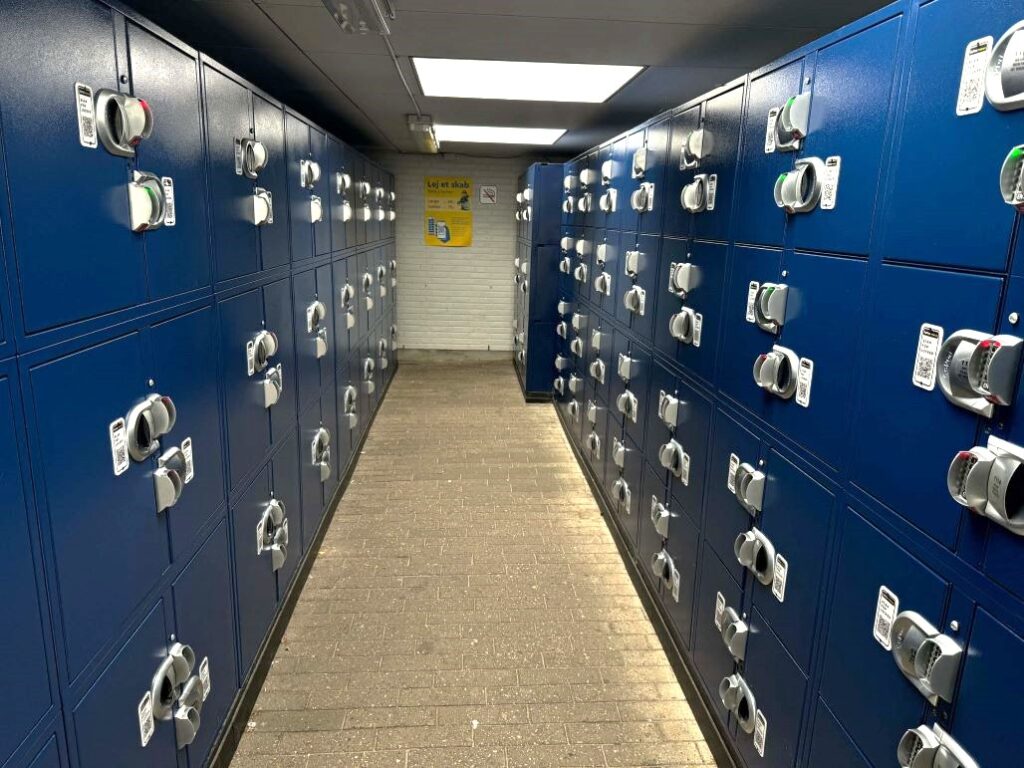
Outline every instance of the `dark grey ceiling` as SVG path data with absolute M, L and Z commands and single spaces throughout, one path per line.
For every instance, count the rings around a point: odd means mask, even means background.
M 653 115 L 757 67 L 886 3 L 878 0 L 515 0 L 395 0 L 397 18 L 392 24 L 391 42 L 423 112 L 439 122 L 532 127 L 565 127 L 570 130 L 553 148 L 557 155 L 571 156 Z M 416 151 L 405 119 L 414 109 L 380 36 L 344 33 L 318 0 L 126 0 L 128 4 L 340 136 L 367 150 Z M 647 65 L 647 69 L 603 105 L 426 98 L 419 90 L 409 56 Z M 492 156 L 535 153 L 531 147 L 464 144 L 444 144 L 445 151 Z

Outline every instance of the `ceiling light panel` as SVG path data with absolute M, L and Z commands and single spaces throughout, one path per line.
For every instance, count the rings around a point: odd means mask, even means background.
M 434 124 L 434 133 L 439 143 L 456 142 L 511 144 L 551 145 L 565 133 L 566 129 L 556 128 L 534 128 L 454 125 Z
M 413 57 L 413 61 L 424 95 L 434 97 L 586 103 L 600 103 L 605 101 L 642 70 L 643 66 L 604 65 L 431 58 Z

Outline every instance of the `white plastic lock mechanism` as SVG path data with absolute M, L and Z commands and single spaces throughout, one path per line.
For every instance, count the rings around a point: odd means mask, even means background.
M 364 205 L 359 208 L 359 216 L 358 220 L 364 222 L 369 222 L 372 217 L 372 212 L 370 206 Z
M 582 313 L 574 312 L 571 316 L 571 323 L 573 330 L 579 333 L 583 332 L 587 326 L 588 316 Z
M 311 445 L 311 461 L 314 468 L 318 470 L 320 482 L 325 483 L 331 474 L 331 458 L 330 443 L 331 437 L 329 431 L 325 428 L 321 426 L 315 433 Z
M 574 422 L 579 422 L 580 412 L 580 408 L 579 404 L 577 400 L 574 399 L 569 402 L 567 407 L 569 415 Z
M 709 156 L 711 148 L 711 134 L 701 127 L 690 132 L 685 139 L 680 150 L 680 170 L 690 170 L 698 167 L 702 159 Z
M 590 253 L 590 242 L 584 238 L 579 238 L 575 243 L 575 248 L 578 258 L 586 258 Z
M 568 339 L 568 323 L 564 320 L 557 323 L 555 329 L 556 335 L 563 339 Z
M 592 211 L 592 192 L 585 192 L 577 199 L 577 211 L 584 213 L 588 213 Z
M 756 384 L 765 391 L 782 399 L 791 399 L 796 392 L 798 380 L 799 359 L 794 351 L 776 344 L 771 351 L 758 356 L 754 364 L 752 372 Z
M 921 615 L 912 611 L 902 611 L 894 619 L 891 630 L 892 655 L 899 669 L 925 699 L 935 707 L 941 699 L 951 703 L 964 649 L 954 639 L 942 633 Z
M 1005 203 L 1014 207 L 1017 211 L 1024 212 L 1024 144 L 1013 147 L 1004 160 L 1000 172 L 1000 192 Z
M 607 160 L 601 163 L 601 185 L 606 186 L 610 185 L 614 177 L 615 164 L 613 160 Z
M 571 191 L 577 188 L 579 181 L 579 177 L 573 174 L 569 174 L 563 177 L 563 190 L 567 192 Z
M 159 439 L 171 431 L 176 423 L 176 408 L 171 398 L 157 394 L 151 394 L 131 409 L 125 419 L 128 454 L 133 461 L 140 462 L 154 454 L 160 447 Z
M 596 460 L 600 460 L 600 456 L 601 442 L 600 438 L 596 432 L 592 431 L 588 434 L 587 442 L 587 446 L 591 457 Z
M 631 166 L 631 178 L 635 179 L 642 178 L 647 170 L 648 160 L 648 154 L 647 147 L 645 146 L 634 151 Z
M 153 676 L 150 686 L 153 720 L 174 723 L 177 748 L 183 749 L 193 742 L 199 730 L 201 721 L 200 715 L 205 693 L 200 677 L 192 675 L 196 660 L 194 652 L 190 646 L 175 642 Z
M 900 768 L 979 768 L 977 763 L 966 750 L 936 723 L 931 726 L 922 725 L 906 731 L 901 738 L 897 747 L 897 760 Z
M 571 366 L 571 362 L 568 358 L 560 354 L 556 355 L 554 364 L 557 371 L 563 371 L 567 370 Z
M 659 463 L 673 475 L 678 479 L 683 480 L 687 479 L 689 459 L 682 445 L 676 439 L 671 439 L 659 448 Z
M 788 286 L 784 284 L 772 283 L 762 283 L 757 289 L 753 306 L 755 322 L 760 328 L 773 334 L 777 334 L 785 322 L 788 293 Z
M 778 151 L 795 151 L 800 148 L 801 140 L 808 135 L 811 96 L 811 92 L 805 92 L 788 99 L 786 103 L 778 111 L 775 122 L 775 146 Z
M 998 111 L 1009 111 L 1024 108 L 1024 30 L 1024 19 L 1010 27 L 999 39 L 993 48 L 987 67 L 985 84 L 987 100 Z
M 554 379 L 553 386 L 554 391 L 559 395 L 565 395 L 565 377 L 559 376 Z
M 583 381 L 576 373 L 570 373 L 568 380 L 568 388 L 570 393 L 574 395 L 580 394 L 583 387 Z
M 157 514 L 175 505 L 180 498 L 184 487 L 187 468 L 187 464 L 184 452 L 178 447 L 172 447 L 161 455 L 158 460 L 158 467 L 153 474 Z
M 559 271 L 564 274 L 570 274 L 572 271 L 572 261 L 569 256 L 565 256 L 560 260 L 559 265 Z
M 256 334 L 253 340 L 253 372 L 260 372 L 267 368 L 271 357 L 277 354 L 279 346 L 276 334 L 269 330 L 263 329 Z
M 638 374 L 640 369 L 640 361 L 631 357 L 625 353 L 620 353 L 618 357 L 617 368 L 617 372 L 619 376 L 624 382 L 628 382 Z
M 96 133 L 99 140 L 110 154 L 121 157 L 134 157 L 136 147 L 153 133 L 153 116 L 151 108 L 144 99 L 126 95 L 107 89 L 101 89 L 95 95 L 95 108 Z
M 559 300 L 556 309 L 558 314 L 563 317 L 569 315 L 572 310 L 570 301 L 565 300 Z
M 375 391 L 375 384 L 374 377 L 376 370 L 376 365 L 372 357 L 366 357 L 363 361 L 362 369 L 363 379 L 363 385 L 364 391 L 368 394 L 373 394 Z
M 607 214 L 614 213 L 617 207 L 617 190 L 613 189 L 608 189 L 603 193 L 599 199 L 599 207 L 602 212 Z
M 585 351 L 583 339 L 577 336 L 570 341 L 570 352 L 577 357 L 581 358 L 585 355 Z
M 560 241 L 560 246 L 562 251 L 567 253 L 573 251 L 575 248 L 575 239 L 570 236 L 563 236 Z
M 335 175 L 335 190 L 338 194 L 342 194 L 352 189 L 352 178 L 350 174 L 342 172 L 337 172 Z
M 346 199 L 342 200 L 340 205 L 341 213 L 341 221 L 344 223 L 351 221 L 353 217 L 353 208 L 350 202 Z
M 320 197 L 313 194 L 310 198 L 310 218 L 312 223 L 320 223 L 323 219 L 323 205 Z
M 570 214 L 574 213 L 576 208 L 576 198 L 572 195 L 567 195 L 563 201 L 562 205 L 562 209 L 563 213 Z
M 641 213 L 653 211 L 655 196 L 655 185 L 651 182 L 643 182 L 637 189 L 633 191 L 630 197 L 631 206 L 634 211 Z
M 386 216 L 386 210 L 382 207 L 378 207 L 374 209 L 374 215 L 376 220 L 380 222 L 385 220 Z
M 598 414 L 601 409 L 596 402 L 592 400 L 588 400 L 586 404 L 586 415 L 588 423 L 590 424 L 592 428 L 596 426 Z
M 597 172 L 592 168 L 585 168 L 580 172 L 579 179 L 580 182 L 584 187 L 593 185 L 597 180 Z
M 265 168 L 269 159 L 268 150 L 262 142 L 247 138 L 239 140 L 239 147 L 241 155 L 241 163 L 242 173 L 247 179 L 255 180 L 260 172 Z
M 721 625 L 721 638 L 727 649 L 736 661 L 740 662 L 744 660 L 747 639 L 749 635 L 749 626 L 733 607 L 726 606 L 722 612 Z
M 265 409 L 271 408 L 278 402 L 283 391 L 283 370 L 280 364 L 267 371 L 265 376 L 260 383 L 263 405 Z
M 708 201 L 708 174 L 696 174 L 691 182 L 685 185 L 682 189 L 680 195 L 680 202 L 683 209 L 690 213 L 696 214 L 706 210 Z
M 682 307 L 678 313 L 672 315 L 669 320 L 669 325 L 670 335 L 680 343 L 689 344 L 693 343 L 696 324 L 696 313 L 691 307 Z
M 1009 335 L 992 335 L 970 330 L 958 330 L 947 338 L 940 349 L 937 366 L 937 378 L 940 389 L 949 401 L 967 410 L 989 418 L 993 416 L 996 406 L 1007 406 L 1013 402 L 1021 359 L 1022 338 Z
M 612 494 L 618 510 L 627 514 L 632 514 L 632 497 L 631 490 L 628 483 L 621 475 L 612 486 Z
M 312 160 L 304 159 L 300 161 L 300 187 L 308 189 L 313 189 L 320 179 L 321 175 L 320 165 Z
M 791 214 L 810 212 L 816 208 L 821 198 L 825 173 L 825 164 L 819 157 L 797 159 L 794 170 L 780 174 L 775 183 L 774 194 L 776 205 Z
M 389 358 L 388 356 L 389 348 L 387 339 L 381 338 L 378 342 L 378 357 L 380 368 L 385 371 L 389 365 Z
M 755 527 L 749 531 L 739 534 L 734 541 L 734 553 L 738 562 L 753 574 L 756 579 L 763 585 L 771 585 L 774 577 L 776 553 L 774 545 L 762 532 Z
M 719 687 L 719 696 L 724 707 L 735 715 L 738 723 L 742 731 L 749 734 L 754 732 L 757 707 L 753 693 L 744 679 L 740 674 L 735 673 L 722 680 Z
M 685 298 L 699 283 L 700 272 L 697 266 L 689 262 L 670 263 L 669 284 L 669 292 L 681 298 Z
M 272 570 L 276 572 L 283 566 L 287 558 L 287 546 L 289 542 L 289 534 L 284 503 L 274 497 L 268 503 L 263 512 L 258 530 L 261 534 L 259 555 L 269 551 L 271 558 Z
M 764 493 L 766 481 L 766 474 L 749 463 L 743 462 L 738 464 L 732 478 L 735 490 L 734 494 L 739 503 L 754 517 L 762 510 Z
M 586 264 L 578 264 L 573 271 L 574 278 L 577 282 L 584 283 L 588 280 L 588 268 Z
M 674 429 L 685 420 L 687 404 L 679 399 L 674 395 L 661 390 L 659 392 L 658 416 L 669 429 Z
M 957 454 L 950 465 L 947 474 L 947 487 L 952 498 L 958 503 L 1018 535 L 1024 535 L 1024 449 L 990 435 L 987 447 L 977 446 Z
M 625 252 L 623 261 L 624 269 L 624 274 L 628 277 L 635 279 L 639 274 L 643 257 L 642 251 L 637 250 L 630 250 Z
M 595 276 L 593 283 L 593 287 L 596 292 L 607 296 L 611 296 L 612 290 L 612 276 L 607 272 L 601 272 Z
M 164 187 L 160 178 L 154 174 L 147 172 L 133 171 L 132 180 L 128 185 L 130 229 L 134 232 L 141 232 L 159 228 L 164 224 L 167 211 L 167 201 Z
M 673 516 L 667 507 L 656 496 L 652 494 L 650 504 L 650 516 L 651 522 L 656 532 L 661 538 L 666 539 L 669 537 L 669 529 L 670 521 Z
M 316 299 L 307 306 L 306 313 L 306 326 L 308 335 L 314 333 L 320 326 L 327 314 L 327 308 L 323 301 Z
M 673 597 L 678 600 L 678 587 L 680 583 L 680 575 L 673 559 L 669 553 L 663 548 L 652 555 L 650 562 L 652 573 L 655 578 L 663 583 L 666 590 L 670 590 Z
M 595 261 L 599 266 L 603 266 L 607 260 L 609 246 L 605 241 L 596 246 Z
M 591 335 L 590 348 L 595 351 L 600 352 L 604 335 L 604 332 L 599 328 L 592 330 Z
M 623 294 L 623 303 L 626 309 L 632 313 L 641 316 L 645 315 L 646 301 L 646 291 L 641 287 L 637 285 L 633 285 Z
M 274 220 L 273 211 L 273 201 L 272 194 L 269 190 L 258 187 L 254 189 L 253 198 L 253 223 L 257 226 L 262 226 L 268 224 L 272 224 Z
M 616 399 L 616 406 L 620 412 L 627 418 L 636 423 L 638 419 L 638 401 L 636 397 L 631 391 L 627 389 L 618 395 Z
M 617 437 L 612 437 L 612 456 L 613 462 L 619 470 L 623 470 L 625 467 L 626 457 L 628 450 L 625 445 L 624 442 Z
M 589 372 L 591 376 L 601 384 L 605 384 L 606 370 L 606 364 L 599 358 L 592 361 L 589 367 Z
M 358 395 L 356 387 L 352 385 L 347 385 L 343 391 L 342 397 L 344 422 L 350 430 L 355 429 L 358 424 L 358 415 L 357 411 Z

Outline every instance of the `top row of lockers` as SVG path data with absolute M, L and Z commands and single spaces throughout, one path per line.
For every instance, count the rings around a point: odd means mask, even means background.
M 567 163 L 563 209 L 565 224 L 650 234 L 803 250 L 999 273 L 1009 269 L 1017 210 L 1024 209 L 1024 110 L 1024 25 L 1020 6 L 1000 0 L 897 2 L 702 98 L 661 115 Z
M 395 213 L 394 176 L 224 68 L 130 13 L 93 0 L 2 0 L 4 43 L 0 51 L 0 115 L 3 158 L 0 227 L 8 290 L 0 290 L 0 358 L 98 328 L 109 327 L 135 315 L 254 281 L 289 265 L 393 237 Z

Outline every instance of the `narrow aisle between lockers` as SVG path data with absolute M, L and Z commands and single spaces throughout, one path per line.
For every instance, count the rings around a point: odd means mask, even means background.
M 403 362 L 370 432 L 358 465 L 322 544 L 232 764 L 248 768 L 340 766 L 488 766 L 518 768 L 552 766 L 711 766 L 715 764 L 587 485 L 549 405 L 524 405 L 512 367 L 506 362 L 482 365 L 419 365 Z

